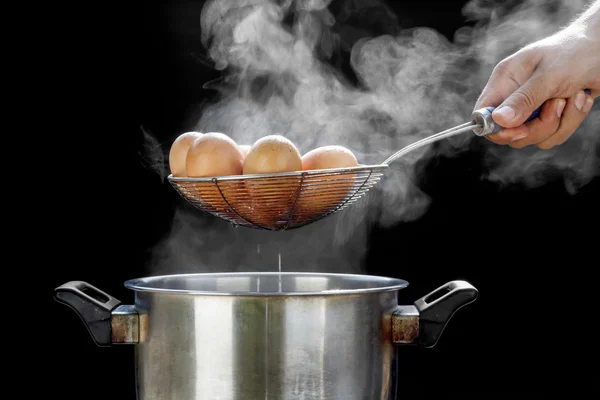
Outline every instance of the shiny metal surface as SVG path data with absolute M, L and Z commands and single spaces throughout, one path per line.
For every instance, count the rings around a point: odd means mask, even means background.
M 403 280 L 354 275 L 281 273 L 281 292 L 279 292 L 279 273 L 185 275 L 128 281 L 125 285 L 135 291 L 135 308 L 143 321 L 147 321 L 141 341 L 135 346 L 139 400 L 263 400 L 341 400 L 388 399 L 391 388 L 391 371 L 394 354 L 391 331 L 392 314 L 397 310 L 397 291 L 408 284 Z
M 473 131 L 476 135 L 481 136 L 485 136 L 494 133 L 498 128 L 492 117 L 493 108 L 489 107 L 480 109 L 474 111 L 471 116 L 472 120 L 475 124 Z
M 282 296 L 293 295 L 300 296 L 345 294 L 354 294 L 397 290 L 408 286 L 408 282 L 401 279 L 368 275 L 301 272 L 280 272 L 240 273 L 186 274 L 155 276 L 129 280 L 125 283 L 125 287 L 138 291 L 147 291 L 169 293 L 182 293 L 218 296 L 240 295 L 247 296 Z
M 55 288 L 55 299 L 74 310 L 85 324 L 94 342 L 99 346 L 133 344 L 135 348 L 137 400 L 179 399 L 184 400 L 212 399 L 281 399 L 286 400 L 371 399 L 390 400 L 389 395 L 397 388 L 391 378 L 396 345 L 413 345 L 426 348 L 435 346 L 453 313 L 478 298 L 478 290 L 465 280 L 450 281 L 408 305 L 397 305 L 397 292 L 409 284 L 403 280 L 376 276 L 308 273 L 224 273 L 176 275 L 142 278 L 124 282 L 134 293 L 134 305 L 124 305 L 114 297 L 85 281 L 69 281 Z
M 395 153 L 385 160 L 382 164 L 388 165 L 392 162 L 413 150 L 449 137 L 464 133 L 464 132 L 473 131 L 476 127 L 473 121 L 462 124 L 441 132 L 431 135 L 418 141 L 406 146 Z

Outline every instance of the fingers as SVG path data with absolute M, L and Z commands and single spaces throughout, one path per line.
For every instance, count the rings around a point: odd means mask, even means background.
M 492 106 L 494 107 L 498 105 L 505 99 L 515 90 L 519 87 L 517 83 L 511 80 L 505 82 L 501 82 L 505 78 L 497 74 L 492 76 L 476 102 L 474 109 L 475 110 L 485 107 Z
M 562 115 L 567 103 L 564 99 L 559 99 L 555 98 L 544 103 L 541 109 L 539 117 L 527 123 L 514 128 L 508 128 L 496 133 L 485 137 L 498 144 L 507 145 L 520 148 L 531 144 L 546 140 L 559 129 Z
M 516 148 L 521 148 L 530 145 L 536 145 L 541 149 L 548 149 L 564 143 L 578 128 L 589 113 L 594 103 L 594 97 L 580 91 L 567 100 L 556 98 L 549 100 L 543 104 L 539 117 L 527 123 L 514 128 L 507 128 L 495 134 L 484 136 L 496 144 L 507 145 Z
M 568 100 L 558 129 L 554 133 L 544 140 L 536 141 L 535 144 L 541 149 L 550 149 L 567 141 L 581 124 L 589 113 L 593 105 L 594 101 L 593 97 L 584 93 L 582 90 L 570 98 Z
M 567 104 L 567 100 L 555 98 L 547 102 L 543 105 L 540 113 L 540 117 L 533 120 L 526 124 L 530 130 L 526 137 L 514 137 L 509 145 L 515 148 L 522 148 L 526 146 L 540 143 L 548 139 L 554 135 L 560 127 L 562 118 L 564 117 Z
M 531 114 L 547 100 L 552 97 L 552 92 L 556 86 L 551 81 L 549 75 L 535 74 L 516 90 L 499 106 L 493 112 L 492 117 L 497 123 L 506 128 L 513 128 L 522 125 L 531 115 Z
M 496 107 L 499 105 L 520 87 L 522 83 L 527 81 L 535 69 L 539 56 L 533 52 L 529 51 L 520 51 L 497 64 L 492 73 L 484 89 L 476 102 L 474 109 L 490 106 Z

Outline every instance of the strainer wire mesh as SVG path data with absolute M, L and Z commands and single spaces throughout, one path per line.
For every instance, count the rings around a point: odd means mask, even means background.
M 365 195 L 380 179 L 387 164 L 349 168 L 294 172 L 275 174 L 262 174 L 206 178 L 168 177 L 170 182 L 180 195 L 198 209 L 236 225 L 265 230 L 287 230 L 297 228 L 324 218 L 349 206 Z

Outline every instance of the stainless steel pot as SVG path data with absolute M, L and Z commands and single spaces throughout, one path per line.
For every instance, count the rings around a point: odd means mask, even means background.
M 458 309 L 476 299 L 478 291 L 466 281 L 451 281 L 409 305 L 398 305 L 397 293 L 409 284 L 404 280 L 364 275 L 300 273 L 219 273 L 148 277 L 124 282 L 135 294 L 134 305 L 122 305 L 120 301 L 85 282 L 71 281 L 55 289 L 55 298 L 74 309 L 84 322 L 97 345 L 134 344 L 137 381 L 137 399 L 142 400 L 313 400 L 390 399 L 392 368 L 396 345 L 416 345 L 431 347 L 436 344 L 447 322 Z

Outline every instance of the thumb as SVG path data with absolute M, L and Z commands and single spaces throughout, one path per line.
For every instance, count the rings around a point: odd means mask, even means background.
M 493 112 L 492 117 L 498 124 L 506 128 L 511 128 L 520 126 L 529 118 L 534 111 L 550 98 L 552 94 L 551 87 L 548 78 L 537 75 L 533 75 L 501 104 Z

